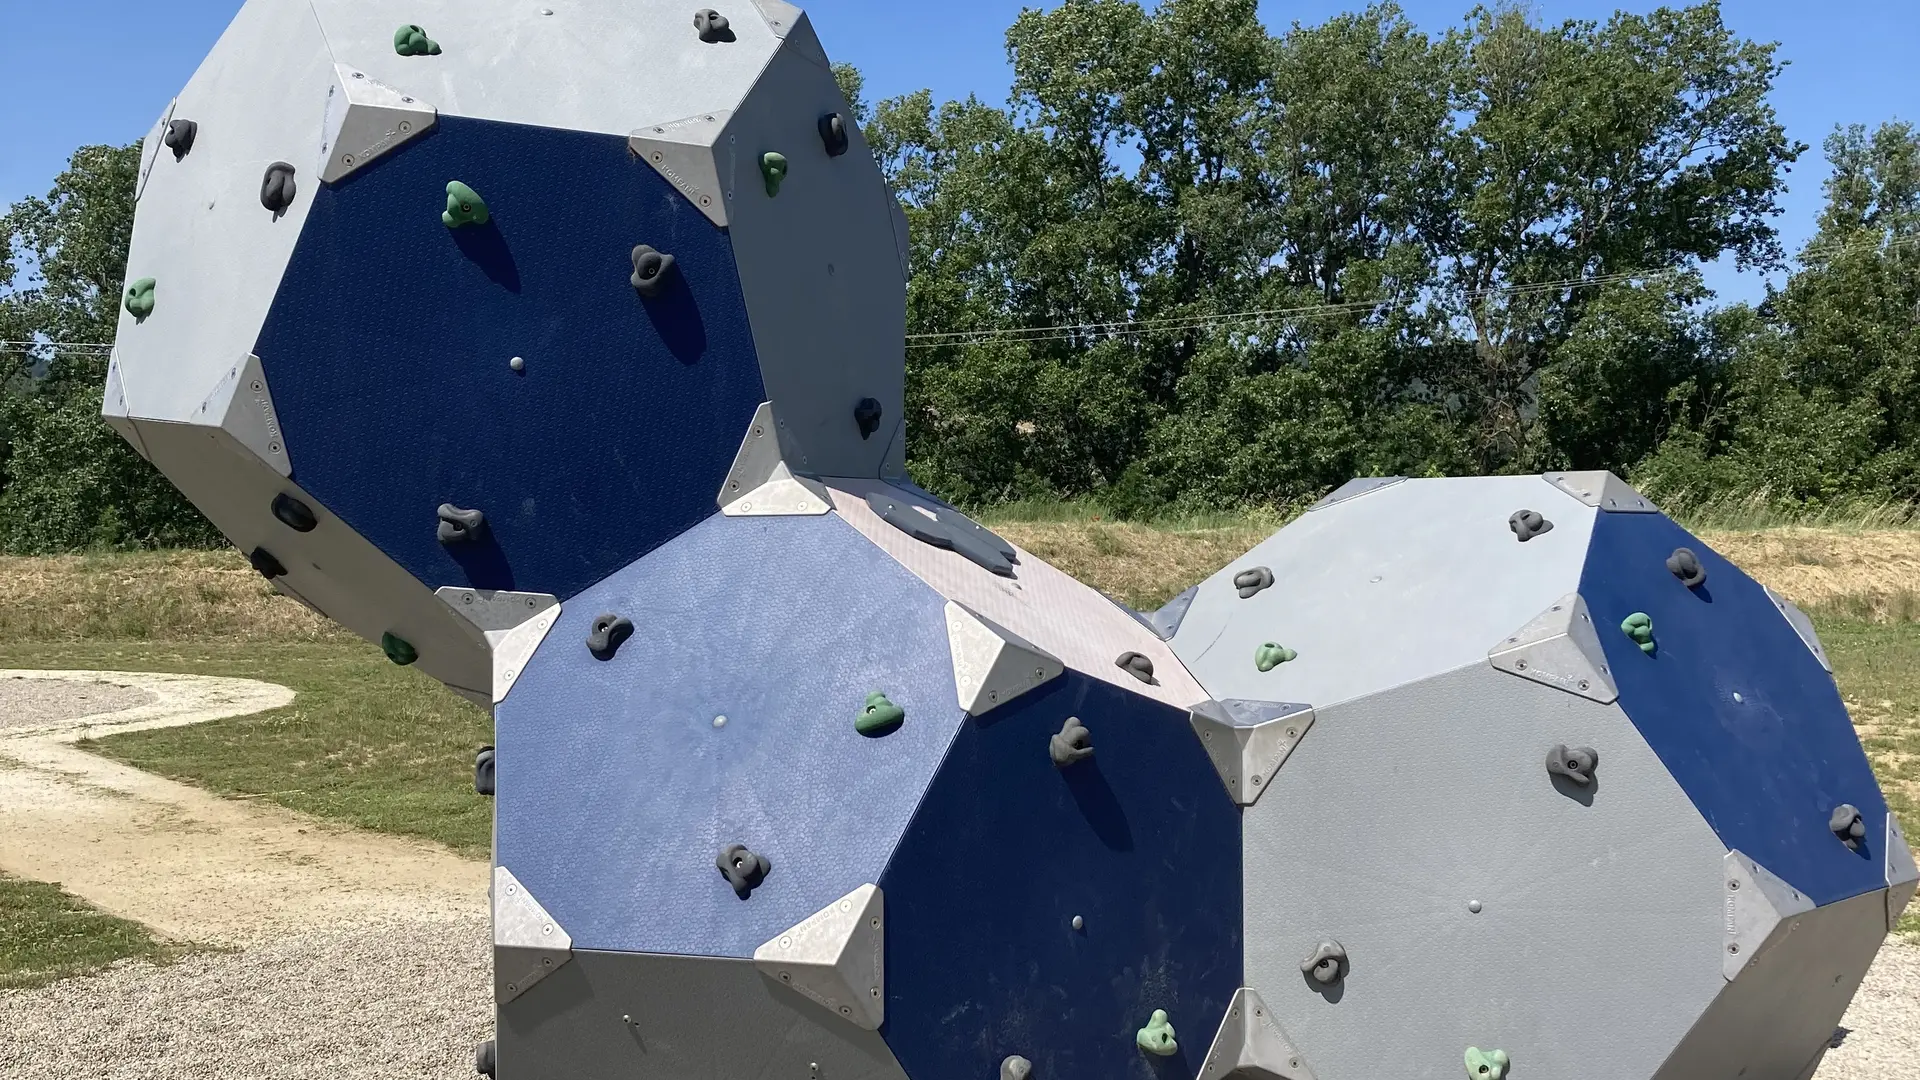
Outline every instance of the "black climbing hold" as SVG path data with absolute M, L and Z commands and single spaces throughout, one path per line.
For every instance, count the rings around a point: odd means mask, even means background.
M 493 1078 L 496 1074 L 496 1040 L 487 1040 L 476 1047 L 475 1058 L 475 1069 L 477 1074 Z
M 1570 748 L 1563 744 L 1558 744 L 1551 749 L 1546 759 L 1548 773 L 1564 777 L 1574 783 L 1583 786 L 1592 783 L 1592 774 L 1597 762 L 1597 751 L 1588 747 Z
M 486 746 L 477 751 L 474 769 L 474 785 L 477 793 L 484 796 L 493 796 L 495 792 L 495 747 Z
M 1065 768 L 1092 755 L 1094 751 L 1090 741 L 1090 732 L 1077 717 L 1067 717 L 1060 732 L 1050 738 L 1049 754 L 1056 768 Z
M 1241 599 L 1247 599 L 1272 586 L 1275 579 L 1270 567 L 1258 566 L 1241 572 L 1234 577 L 1233 582 Z
M 952 509 L 944 506 L 929 506 L 934 516 L 930 517 L 907 501 L 877 492 L 866 497 L 869 507 L 883 520 L 911 536 L 929 545 L 954 551 L 971 561 L 1001 576 L 1013 577 L 1018 557 L 1013 547 L 1000 537 Z
M 1829 821 L 1830 828 L 1834 833 L 1849 849 L 1858 850 L 1864 841 L 1866 832 L 1864 820 L 1860 811 L 1851 804 L 1842 804 L 1834 809 Z
M 1509 525 L 1519 541 L 1523 543 L 1552 529 L 1554 524 L 1535 511 L 1523 508 L 1510 516 Z
M 596 658 L 604 661 L 612 659 L 619 647 L 633 632 L 633 623 L 624 617 L 608 613 L 597 617 L 591 625 L 587 641 L 588 648 Z
M 717 867 L 737 894 L 744 899 L 759 885 L 770 870 L 770 862 L 763 856 L 755 853 L 744 845 L 736 843 L 725 847 L 715 860 Z
M 632 273 L 630 283 L 639 295 L 650 298 L 658 296 L 665 286 L 675 267 L 675 259 L 672 255 L 660 252 L 648 245 L 642 244 L 634 247 L 631 253 Z
M 277 216 L 290 207 L 296 195 L 295 170 L 291 164 L 284 162 L 274 162 L 268 166 L 264 173 L 260 197 L 262 205 Z
M 711 9 L 702 9 L 694 14 L 694 25 L 701 41 L 710 43 L 735 41 L 735 36 L 726 17 Z
M 309 507 L 301 501 L 284 493 L 275 496 L 271 505 L 272 514 L 284 524 L 298 532 L 310 532 L 317 526 L 317 519 Z
M 837 157 L 846 153 L 849 148 L 849 139 L 844 119 L 838 112 L 824 115 L 818 120 L 818 128 L 828 157 Z
M 1689 589 L 1702 585 L 1706 579 L 1706 572 L 1695 552 L 1685 547 L 1679 547 L 1666 560 L 1667 569 Z
M 1321 943 L 1300 964 L 1301 971 L 1319 985 L 1331 985 L 1343 977 L 1347 964 L 1347 953 L 1339 942 L 1329 940 Z
M 272 554 L 263 548 L 256 547 L 248 556 L 250 563 L 254 569 L 267 579 L 271 580 L 286 575 L 286 569 Z
M 1150 658 L 1137 652 L 1128 651 L 1122 654 L 1116 659 L 1116 665 L 1143 682 L 1151 684 L 1155 683 L 1153 662 Z
M 854 407 L 854 417 L 863 440 L 868 439 L 878 428 L 883 412 L 883 407 L 877 399 L 869 397 L 860 400 Z
M 439 521 L 437 536 L 440 543 L 449 546 L 475 541 L 486 528 L 484 513 L 479 510 L 467 510 L 458 508 L 449 503 L 442 503 L 437 510 Z
M 163 144 L 172 150 L 176 161 L 183 159 L 191 150 L 197 131 L 197 122 L 185 119 L 177 119 L 169 122 L 167 129 L 163 137 Z

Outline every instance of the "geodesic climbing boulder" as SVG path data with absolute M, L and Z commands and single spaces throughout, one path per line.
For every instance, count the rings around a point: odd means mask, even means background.
M 280 588 L 494 712 L 496 737 L 473 761 L 475 797 L 493 796 L 496 1035 L 475 1064 L 502 1077 L 1242 1078 L 1520 1077 L 1804 1077 L 1914 884 L 1914 866 L 1849 727 L 1810 624 L 1605 474 L 1355 483 L 1158 613 L 1134 613 L 1023 551 L 905 479 L 903 414 L 905 227 L 804 14 L 778 0 L 715 9 L 607 0 L 543 7 L 492 0 L 250 0 L 145 144 L 125 303 L 102 412 Z

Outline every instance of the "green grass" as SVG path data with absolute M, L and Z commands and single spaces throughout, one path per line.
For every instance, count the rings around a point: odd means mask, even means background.
M 157 940 L 140 924 L 108 915 L 65 892 L 56 884 L 21 880 L 0 874 L 0 989 L 34 988 L 60 979 L 97 971 L 121 959 L 138 958 L 164 962 L 179 954 L 179 948 Z

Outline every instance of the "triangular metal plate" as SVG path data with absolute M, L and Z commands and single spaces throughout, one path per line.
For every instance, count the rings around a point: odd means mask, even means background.
M 550 594 L 472 589 L 448 586 L 437 589 L 435 595 L 485 633 L 503 633 L 511 630 L 549 608 L 559 606 L 558 598 Z
M 139 436 L 137 427 L 130 418 L 131 408 L 126 399 L 124 384 L 116 354 L 111 356 L 102 403 L 102 418 L 111 427 L 144 458 L 148 456 L 143 443 Z
M 1489 650 L 1488 660 L 1492 667 L 1605 704 L 1613 703 L 1619 694 L 1584 598 L 1572 592 Z
M 1308 508 L 1308 512 L 1325 508 L 1405 481 L 1408 477 L 1402 476 L 1358 478 L 1349 481 L 1327 495 Z
M 492 653 L 493 677 L 492 696 L 496 704 L 504 700 L 562 612 L 562 606 L 556 602 L 510 629 L 484 631 Z
M 292 472 L 290 459 L 259 358 L 249 354 L 225 373 L 196 412 L 193 423 L 220 429 L 280 475 L 290 477 Z
M 1163 641 L 1171 641 L 1177 633 L 1199 590 L 1199 585 L 1194 585 L 1183 591 L 1160 608 L 1145 617 L 1150 626 Z
M 1543 479 L 1588 506 L 1614 512 L 1637 513 L 1658 513 L 1657 507 L 1624 481 L 1607 470 L 1598 471 L 1552 472 L 1543 474 Z
M 716 499 L 722 514 L 729 517 L 750 516 L 818 516 L 826 513 L 834 507 L 825 485 L 812 478 L 797 476 L 788 468 L 782 456 L 772 404 L 763 402 L 756 411 L 723 486 Z
M 1899 822 L 1893 813 L 1888 812 L 1885 836 L 1885 863 L 1888 888 L 1887 899 L 1887 921 L 1890 932 L 1895 927 L 1920 886 L 1920 867 L 1916 866 L 1915 856 L 1905 838 Z
M 1723 858 L 1725 902 L 1724 909 L 1723 975 L 1730 982 L 1743 971 L 1762 962 L 1765 952 L 1797 928 L 1796 916 L 1814 909 L 1814 903 L 1784 881 L 1738 850 L 1731 850 Z
M 493 876 L 492 893 L 496 1001 L 503 1004 L 516 998 L 571 959 L 571 938 L 506 867 L 496 865 Z
M 1190 721 L 1230 795 L 1239 806 L 1251 806 L 1272 783 L 1276 774 L 1315 721 L 1313 707 L 1303 704 L 1230 699 L 1200 703 L 1190 710 Z
M 142 196 L 150 175 L 162 153 L 173 153 L 165 147 L 164 140 L 178 104 L 178 98 L 170 101 L 164 113 L 151 130 L 143 143 L 135 196 L 136 204 Z
M 784 41 L 810 61 L 825 69 L 831 70 L 829 59 L 812 28 L 807 14 L 800 8 L 780 0 L 750 0 L 775 37 Z
M 1197 1080 L 1316 1080 L 1315 1074 L 1255 989 L 1243 987 L 1235 991 Z
M 1807 646 L 1824 669 L 1831 675 L 1833 669 L 1809 617 L 1796 606 L 1763 585 L 1767 595 L 1793 628 L 1796 633 Z
M 969 714 L 977 717 L 1065 673 L 1064 663 L 1037 646 L 951 600 L 944 605 L 959 705 Z
M 725 228 L 728 224 L 725 190 L 720 181 L 714 146 L 732 116 L 732 110 L 717 110 L 636 129 L 629 136 L 629 150 L 652 167 L 716 225 Z
M 910 229 L 909 222 L 902 204 L 890 192 L 886 195 L 890 205 L 890 213 L 903 280 L 910 280 Z
M 332 185 L 431 129 L 437 124 L 437 109 L 354 68 L 336 64 L 322 125 L 323 135 L 321 181 Z
M 884 896 L 878 885 L 865 884 L 757 948 L 753 957 L 756 968 L 771 979 L 810 998 L 838 1016 L 866 1030 L 878 1030 L 885 1018 L 884 947 Z

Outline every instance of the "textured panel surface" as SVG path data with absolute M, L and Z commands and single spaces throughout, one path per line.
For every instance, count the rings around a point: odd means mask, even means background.
M 543 592 L 566 599 L 708 515 L 750 419 L 763 397 L 727 239 L 650 168 L 630 156 L 624 139 L 444 117 L 436 129 L 319 195 L 258 345 L 301 482 L 352 526 L 427 584 Z M 677 276 L 663 295 L 642 301 L 629 284 L 631 247 L 643 241 L 677 256 Z M 475 545 L 449 549 L 436 542 L 434 508 L 444 501 L 486 512 L 489 533 Z M 439 219 L 449 177 L 463 178 L 488 202 L 492 223 L 449 230 Z
M 863 883 L 875 881 L 959 726 L 940 599 L 831 515 L 817 518 L 713 518 L 570 602 L 497 713 L 497 854 L 570 932 L 577 948 L 750 957 L 758 946 Z M 738 842 L 771 860 L 771 873 L 744 901 L 735 895 L 713 864 L 723 847 Z M 853 729 L 856 715 L 875 689 L 906 710 L 905 723 L 883 738 L 864 738 Z M 603 612 L 625 616 L 635 629 L 610 661 L 595 660 L 584 644 L 590 622 Z
M 1834 683 L 1762 587 L 1666 517 L 1654 514 L 1603 514 L 1596 527 L 1581 587 L 1613 669 L 1621 705 L 1727 847 L 1739 849 L 1822 905 L 1885 886 L 1880 824 L 1888 810 Z M 1869 824 L 1867 840 L 1852 852 L 1829 831 L 1829 815 L 1842 802 L 1857 806 Z M 1680 545 L 1694 549 L 1708 574 L 1705 584 L 1689 591 L 1666 569 L 1665 560 Z M 1622 620 L 1637 611 L 1651 617 L 1656 651 L 1647 655 L 1619 629 Z
M 1465 1046 L 1500 1046 L 1530 1080 L 1592 1080 L 1595 1048 L 1605 1047 L 1607 1076 L 1648 1077 L 1722 988 L 1722 848 L 1620 710 L 1493 670 L 1483 664 L 1323 710 L 1270 789 L 1245 813 L 1247 906 L 1247 984 L 1258 990 L 1321 1080 L 1457 1075 Z M 1593 746 L 1600 756 L 1592 787 L 1578 788 L 1545 772 L 1544 757 L 1556 742 Z M 1341 942 L 1349 957 L 1347 974 L 1331 991 L 1303 976 L 1299 963 L 1327 938 Z
M 965 725 L 880 883 L 887 896 L 887 1040 L 915 1080 L 972 1080 L 994 1076 L 1002 1058 L 1014 1053 L 1031 1060 L 1035 1077 L 1151 1078 L 1159 1066 L 1196 1074 L 1241 973 L 1241 878 L 1238 810 L 1224 792 L 1184 713 L 1071 670 L 1064 677 Z M 1048 741 L 1072 715 L 1090 727 L 1094 756 L 1060 770 L 1049 759 Z M 1154 1009 L 1166 1009 L 1180 1038 L 1178 1059 L 1147 1058 L 1132 1038 Z
M 1534 476 L 1409 480 L 1384 486 L 1307 513 L 1202 583 L 1171 644 L 1211 697 L 1298 701 L 1318 708 L 1482 661 L 1488 650 L 1576 587 L 1595 511 L 1566 498 Z M 1553 530 L 1521 544 L 1508 527 L 1509 516 L 1520 509 L 1537 509 L 1556 524 Z M 1233 578 L 1258 565 L 1271 568 L 1276 584 L 1248 599 L 1239 599 Z M 1255 668 L 1254 650 L 1268 640 L 1296 650 L 1298 657 L 1265 673 Z
M 576 950 L 573 961 L 553 973 L 535 989 L 498 1010 L 498 1075 L 523 1080 L 582 1080 L 605 1077 L 688 1080 L 907 1080 L 880 1034 L 858 1028 L 761 974 L 746 960 Z

